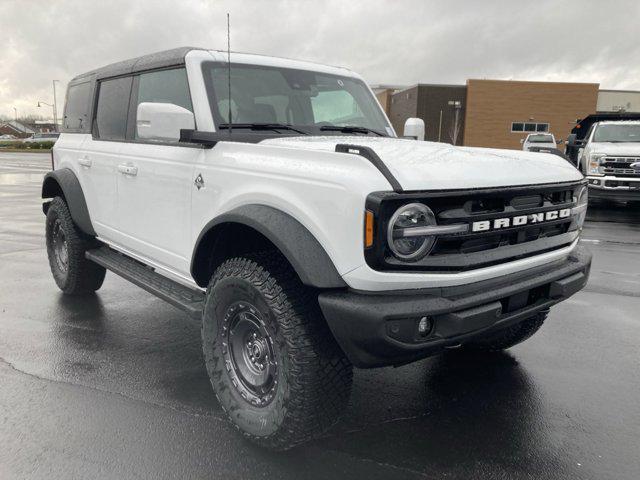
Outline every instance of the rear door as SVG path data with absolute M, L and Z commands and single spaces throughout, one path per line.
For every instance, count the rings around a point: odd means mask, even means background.
M 172 140 L 142 140 L 137 138 L 136 125 L 137 105 L 143 102 L 171 103 L 193 111 L 185 68 L 174 68 L 142 73 L 134 77 L 129 113 L 128 141 L 119 153 L 116 169 L 116 183 L 118 195 L 117 208 L 117 226 L 120 244 L 133 253 L 158 265 L 168 267 L 175 272 L 188 274 L 190 261 L 191 193 L 194 188 L 194 170 L 196 161 L 203 155 L 202 149 Z
M 93 225 L 99 237 L 112 241 L 116 239 L 116 193 L 115 166 L 126 135 L 127 115 L 132 82 L 132 77 L 118 77 L 120 78 L 102 80 L 97 85 L 97 99 L 93 124 L 92 135 L 88 136 L 77 159 L 80 179 L 90 213 Z

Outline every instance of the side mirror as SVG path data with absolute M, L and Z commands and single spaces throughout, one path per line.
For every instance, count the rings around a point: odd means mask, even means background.
M 566 146 L 569 147 L 579 148 L 584 146 L 586 141 L 582 140 L 577 140 L 577 135 L 575 134 L 570 134 L 567 139 Z
M 424 141 L 425 135 L 425 124 L 423 120 L 419 118 L 408 118 L 405 123 L 404 128 L 404 137 L 412 137 L 418 140 Z
M 521 138 L 520 141 L 521 144 L 524 144 L 525 139 Z
M 177 105 L 168 103 L 157 103 L 143 102 L 138 105 L 136 126 L 137 138 L 143 139 L 177 141 L 180 139 L 180 133 L 181 129 L 194 129 L 195 125 L 194 114 L 190 111 Z

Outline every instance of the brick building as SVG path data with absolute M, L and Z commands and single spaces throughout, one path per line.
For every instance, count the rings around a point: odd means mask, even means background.
M 423 119 L 425 123 L 425 141 L 441 141 L 458 145 L 462 145 L 463 138 L 466 89 L 465 85 L 445 85 L 419 84 L 399 91 L 392 95 L 389 116 L 390 121 L 398 134 L 402 135 L 406 118 L 417 117 Z
M 603 95 L 613 96 L 612 91 L 600 91 L 597 83 L 578 83 L 484 80 L 471 79 L 464 85 L 446 85 L 420 84 L 391 92 L 387 91 L 384 98 L 388 106 L 387 113 L 397 133 L 402 135 L 406 119 L 412 117 L 422 118 L 425 122 L 425 140 L 452 143 L 462 145 L 514 149 L 521 149 L 521 139 L 531 132 L 549 132 L 554 134 L 558 140 L 566 139 L 576 120 L 596 111 L 603 103 Z M 627 92 L 624 97 L 630 106 L 634 102 L 633 92 Z M 621 102 L 618 97 L 608 103 Z
M 554 134 L 557 139 L 566 139 L 578 118 L 582 118 L 596 111 L 599 85 L 594 83 L 576 83 L 482 80 L 468 80 L 464 137 L 464 145 L 513 149 L 521 148 L 520 140 L 532 132 L 549 132 Z

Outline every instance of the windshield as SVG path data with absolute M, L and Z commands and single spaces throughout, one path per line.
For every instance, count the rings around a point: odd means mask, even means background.
M 329 133 L 320 129 L 323 127 L 355 127 L 372 130 L 387 135 L 392 133 L 378 104 L 366 86 L 361 80 L 315 72 L 267 66 L 231 64 L 231 109 L 232 125 L 243 124 L 279 124 L 295 127 L 312 134 L 335 134 L 333 130 Z M 229 105 L 228 68 L 226 64 L 204 64 L 203 69 L 213 115 L 218 127 L 229 123 Z
M 594 134 L 593 141 L 596 142 L 640 142 L 640 124 L 606 124 L 598 126 Z
M 532 135 L 528 137 L 528 142 L 533 143 L 555 143 L 554 138 L 550 135 Z

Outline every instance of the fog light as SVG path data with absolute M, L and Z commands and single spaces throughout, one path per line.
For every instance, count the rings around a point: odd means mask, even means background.
M 430 332 L 431 328 L 431 322 L 429 318 L 425 316 L 420 319 L 418 323 L 418 332 L 420 336 L 425 336 Z

